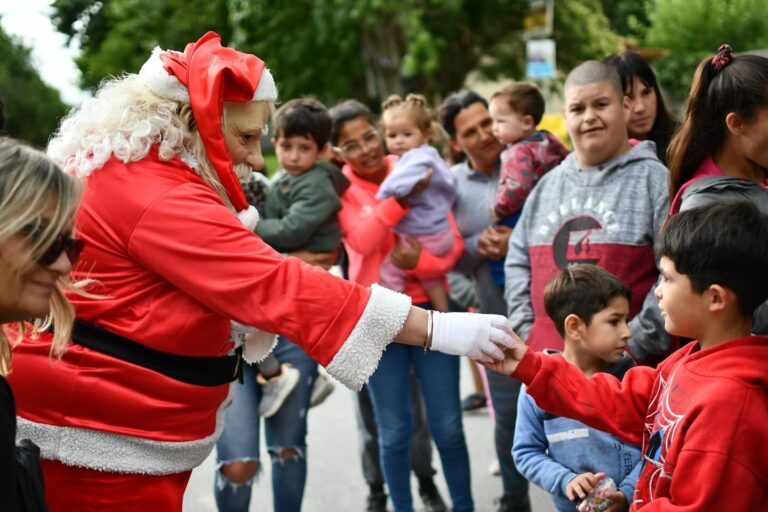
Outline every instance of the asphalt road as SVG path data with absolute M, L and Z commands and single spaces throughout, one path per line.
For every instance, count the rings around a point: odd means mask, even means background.
M 363 480 L 358 453 L 358 441 L 353 409 L 353 393 L 337 383 L 335 391 L 322 405 L 309 410 L 308 464 L 308 478 L 303 505 L 303 512 L 363 512 L 368 488 Z M 500 477 L 490 475 L 487 470 L 495 456 L 493 446 L 493 425 L 484 409 L 482 413 L 464 414 L 464 427 L 470 454 L 473 492 L 477 512 L 494 512 L 497 507 L 493 502 L 502 494 Z M 215 465 L 213 453 L 202 465 L 193 471 L 184 501 L 184 512 L 217 512 L 212 492 Z M 269 463 L 267 463 L 259 481 L 254 486 L 250 511 L 272 511 L 272 503 Z M 531 491 L 534 512 L 555 512 L 548 494 L 534 486 Z M 435 449 L 434 464 L 438 471 L 436 481 L 446 502 L 448 494 L 440 468 L 439 458 Z M 471 380 L 465 364 L 462 364 L 462 394 L 469 394 Z M 414 502 L 417 511 L 422 507 L 413 481 Z

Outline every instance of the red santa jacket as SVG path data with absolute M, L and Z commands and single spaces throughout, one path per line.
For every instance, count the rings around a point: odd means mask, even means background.
M 594 428 L 612 433 L 633 444 L 642 443 L 644 463 L 629 510 L 680 512 L 732 510 L 747 511 L 768 510 L 768 357 L 768 337 L 752 336 L 732 340 L 702 351 L 697 342 L 692 342 L 675 352 L 655 369 L 641 366 L 629 370 L 621 381 L 608 374 L 600 373 L 588 379 L 579 369 L 560 358 L 528 350 L 513 375 L 527 384 L 527 391 L 541 407 L 551 413 L 578 419 Z
M 331 276 L 325 271 L 278 254 L 247 229 L 200 177 L 178 159 L 159 161 L 154 150 L 143 161 L 125 164 L 114 159 L 88 177 L 77 221 L 78 233 L 87 243 L 74 277 L 96 281 L 87 289 L 102 298 L 72 297 L 78 318 L 155 349 L 188 356 L 225 356 L 232 348 L 229 338 L 230 319 L 290 338 L 349 387 L 359 388 L 374 370 L 382 351 L 402 326 L 411 302 L 407 297 L 376 287 L 367 289 Z M 14 351 L 14 371 L 10 379 L 18 403 L 19 433 L 41 446 L 44 457 L 73 465 L 110 471 L 163 474 L 187 470 L 199 464 L 209 453 L 222 427 L 222 408 L 230 386 L 204 387 L 187 384 L 74 344 L 60 361 L 49 358 L 50 336 L 43 333 L 39 340 L 27 339 Z

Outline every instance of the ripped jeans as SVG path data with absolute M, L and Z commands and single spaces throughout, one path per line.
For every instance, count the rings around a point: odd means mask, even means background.
M 281 363 L 289 363 L 302 373 L 298 384 L 275 415 L 264 420 L 266 445 L 271 459 L 272 485 L 275 511 L 286 512 L 300 511 L 306 479 L 307 467 L 306 457 L 307 413 L 313 385 L 317 375 L 318 365 L 300 347 L 281 337 L 273 353 Z M 223 433 L 217 444 L 217 468 L 224 464 L 236 461 L 260 461 L 260 418 L 258 408 L 261 396 L 261 388 L 256 382 L 256 372 L 248 364 L 244 368 L 244 385 L 235 385 L 232 405 L 227 409 Z M 230 481 L 217 470 L 214 493 L 219 512 L 248 512 L 254 478 L 244 484 L 237 484 Z M 299 454 L 280 458 L 280 452 L 284 449 L 292 449 Z

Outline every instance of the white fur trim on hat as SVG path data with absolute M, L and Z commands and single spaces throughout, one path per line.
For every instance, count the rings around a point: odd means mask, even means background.
M 249 205 L 248 209 L 239 211 L 237 214 L 238 218 L 244 226 L 250 231 L 254 231 L 257 225 L 260 218 L 258 211 L 253 205 Z
M 163 98 L 186 103 L 190 102 L 188 91 L 186 87 L 173 75 L 169 73 L 163 66 L 160 54 L 166 52 L 159 47 L 155 47 L 150 57 L 144 64 L 139 72 L 139 76 L 144 83 L 155 93 Z
M 276 85 L 272 75 L 269 70 L 265 67 L 262 72 L 258 85 L 254 93 L 253 101 L 262 101 L 275 102 L 278 98 Z

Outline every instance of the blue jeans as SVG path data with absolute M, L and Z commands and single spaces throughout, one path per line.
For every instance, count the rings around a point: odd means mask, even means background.
M 524 499 L 528 493 L 528 482 L 519 472 L 513 460 L 511 452 L 514 438 L 518 398 L 522 383 L 520 381 L 490 370 L 486 370 L 486 374 L 495 416 L 495 446 L 501 472 L 504 494 L 511 495 L 516 499 Z
M 411 395 L 411 369 L 413 368 L 421 386 L 429 429 L 440 455 L 446 480 L 455 511 L 469 511 L 475 509 L 472 497 L 469 458 L 463 430 L 459 391 L 459 358 L 435 352 L 424 353 L 421 347 L 392 343 L 387 348 L 368 385 L 374 408 L 379 431 L 379 441 L 382 466 L 395 512 L 413 512 L 413 506 L 410 481 L 411 459 L 410 448 L 413 426 Z
M 306 479 L 307 467 L 306 457 L 307 413 L 313 385 L 317 375 L 317 363 L 295 344 L 281 337 L 273 353 L 281 363 L 289 363 L 301 372 L 299 383 L 275 415 L 264 420 L 266 445 L 272 461 L 272 486 L 275 511 L 286 512 L 300 511 Z M 217 444 L 217 466 L 236 461 L 260 461 L 260 418 L 258 411 L 261 395 L 261 388 L 256 381 L 256 372 L 247 364 L 244 368 L 244 385 L 235 384 L 232 405 L 226 410 L 224 431 Z M 245 484 L 234 484 L 217 471 L 214 493 L 219 512 L 247 512 L 249 507 L 252 481 Z M 281 451 L 286 448 L 296 450 L 297 456 L 280 457 Z

